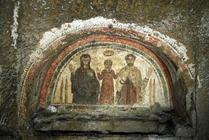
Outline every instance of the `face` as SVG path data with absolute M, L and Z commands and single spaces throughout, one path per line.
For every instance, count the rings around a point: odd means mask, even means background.
M 128 65 L 129 66 L 133 66 L 134 64 L 135 58 L 130 56 L 126 59 L 127 66 Z
M 104 64 L 106 69 L 111 69 L 112 65 L 110 64 Z
M 84 65 L 88 65 L 90 62 L 90 58 L 88 57 L 86 58 L 82 58 L 82 61 Z

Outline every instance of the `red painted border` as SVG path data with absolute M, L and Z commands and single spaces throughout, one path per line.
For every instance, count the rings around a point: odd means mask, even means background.
M 39 95 L 39 103 L 40 107 L 46 107 L 47 103 L 47 101 L 48 93 L 52 78 L 53 74 L 55 71 L 57 66 L 62 62 L 66 55 L 67 55 L 77 48 L 81 46 L 83 46 L 93 41 L 99 42 L 103 42 L 124 44 L 140 50 L 146 54 L 148 54 L 151 58 L 155 60 L 163 71 L 163 75 L 164 74 L 169 87 L 169 91 L 170 95 L 169 94 L 170 105 L 170 109 L 173 109 L 173 88 L 170 74 L 167 67 L 159 58 L 154 52 L 144 46 L 143 46 L 136 41 L 129 39 L 117 36 L 99 35 L 90 35 L 90 36 L 83 38 L 70 45 L 63 50 L 51 64 L 48 70 L 41 86 L 40 94 Z

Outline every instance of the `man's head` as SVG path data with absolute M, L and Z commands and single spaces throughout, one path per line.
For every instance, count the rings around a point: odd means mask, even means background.
M 125 59 L 128 66 L 133 66 L 136 58 L 133 54 L 129 54 L 127 55 L 126 55 Z
M 88 66 L 89 68 L 90 64 L 91 58 L 89 54 L 82 54 L 80 58 L 81 66 L 85 66 L 84 67 Z

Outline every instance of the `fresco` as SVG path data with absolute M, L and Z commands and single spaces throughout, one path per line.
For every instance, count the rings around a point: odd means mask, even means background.
M 111 44 L 99 44 L 93 46 L 89 45 L 78 48 L 68 56 L 67 61 L 60 71 L 54 83 L 54 85 L 50 92 L 52 93 L 48 100 L 53 105 L 99 105 L 122 106 L 145 107 L 149 107 L 155 103 L 159 103 L 161 106 L 169 108 L 170 103 L 169 98 L 169 92 L 167 83 L 165 81 L 165 76 L 160 72 L 162 71 L 156 62 L 148 55 L 139 50 L 135 50 L 129 46 L 125 45 Z

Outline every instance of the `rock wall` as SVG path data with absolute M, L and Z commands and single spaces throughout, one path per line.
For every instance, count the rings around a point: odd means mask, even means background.
M 7 139 L 62 139 L 76 139 L 75 134 L 70 134 L 60 135 L 55 133 L 45 134 L 33 133 L 29 129 L 23 130 L 19 129 L 17 124 L 20 124 L 17 120 L 18 113 L 18 105 L 20 97 L 20 82 L 24 72 L 24 67 L 30 59 L 30 56 L 36 48 L 44 33 L 55 27 L 59 28 L 64 23 L 69 23 L 77 19 L 85 20 L 94 17 L 101 16 L 106 18 L 115 19 L 124 23 L 136 23 L 143 26 L 145 25 L 151 28 L 169 36 L 184 44 L 186 47 L 189 59 L 188 61 L 196 65 L 190 65 L 190 69 L 194 69 L 192 73 L 196 82 L 195 87 L 196 91 L 192 97 L 192 103 L 197 113 L 192 116 L 197 122 L 197 135 L 193 139 L 201 140 L 205 140 L 209 139 L 209 85 L 209 65 L 208 61 L 209 51 L 208 43 L 209 35 L 209 2 L 206 0 L 195 1 L 187 0 L 180 1 L 168 0 L 164 1 L 152 0 L 145 1 L 141 0 L 132 0 L 128 1 L 118 0 L 63 0 L 60 1 L 56 0 L 49 1 L 41 0 L 33 1 L 21 0 L 1 0 L 0 3 L 0 77 L 0 125 L 2 126 L 0 132 L 0 138 Z M 171 136 L 162 137 L 156 136 L 130 135 L 121 134 L 121 135 L 108 136 L 92 133 L 87 136 L 79 136 L 79 139 L 96 139 L 100 138 L 105 139 L 137 139 L 141 138 L 148 139 L 176 139 Z

